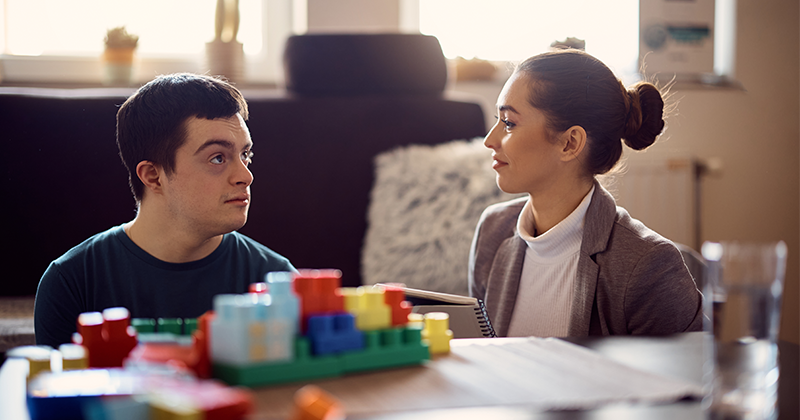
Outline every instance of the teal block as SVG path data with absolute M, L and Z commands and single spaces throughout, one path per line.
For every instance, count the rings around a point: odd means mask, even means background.
M 342 372 L 340 360 L 336 356 L 318 357 L 311 357 L 309 343 L 305 337 L 301 337 L 295 340 L 296 359 L 289 363 L 272 362 L 244 365 L 236 365 L 220 363 L 213 363 L 213 376 L 231 385 L 242 385 L 251 387 L 301 381 L 312 379 L 340 376 Z

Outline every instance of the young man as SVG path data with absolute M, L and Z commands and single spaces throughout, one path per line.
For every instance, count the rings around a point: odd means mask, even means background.
M 35 331 L 37 343 L 56 347 L 71 340 L 79 313 L 119 306 L 126 307 L 134 318 L 194 318 L 211 309 L 213 296 L 223 293 L 245 293 L 250 283 L 263 281 L 266 272 L 295 270 L 288 260 L 237 231 L 247 220 L 253 176 L 248 167 L 252 157 L 252 141 L 245 122 L 248 117 L 247 105 L 240 92 L 229 84 L 211 77 L 189 74 L 175 74 L 156 78 L 141 88 L 122 105 L 117 114 L 117 142 L 138 210 L 134 220 L 91 237 L 51 263 L 39 283 L 35 305 Z

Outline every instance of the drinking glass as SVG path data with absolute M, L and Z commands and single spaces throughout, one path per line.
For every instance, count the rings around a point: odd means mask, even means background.
M 786 266 L 787 248 L 784 241 L 770 243 L 706 242 L 702 248 L 702 253 L 708 264 L 705 292 L 705 313 L 710 318 L 713 337 L 711 368 L 706 370 L 708 392 L 703 404 L 710 419 L 777 419 L 777 389 L 779 370 L 777 355 L 777 343 L 780 320 L 781 298 Z

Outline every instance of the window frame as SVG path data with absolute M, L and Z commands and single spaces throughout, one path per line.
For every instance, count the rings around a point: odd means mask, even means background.
M 102 85 L 104 68 L 100 56 L 84 56 L 50 55 L 32 56 L 0 54 L 0 84 L 11 85 Z M 244 79 L 237 83 L 245 85 L 273 85 L 281 83 L 283 79 L 281 64 L 281 58 L 285 41 L 295 28 L 296 14 L 304 12 L 296 0 L 262 0 L 262 6 L 262 33 L 262 48 L 259 54 L 246 55 L 245 60 Z M 178 72 L 205 72 L 205 56 L 201 54 L 172 58 L 143 54 L 136 54 L 131 85 L 137 85 L 148 81 L 157 75 Z M 0 34 L 0 46 L 5 42 L 4 27 Z M 0 12 L 5 13 L 5 2 L 0 0 Z

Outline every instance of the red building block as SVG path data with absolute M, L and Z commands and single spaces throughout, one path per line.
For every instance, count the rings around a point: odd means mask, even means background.
M 338 290 L 341 284 L 341 271 L 334 269 L 328 269 L 324 270 L 300 270 L 294 277 L 293 281 L 295 293 L 297 294 L 300 301 L 301 317 L 301 331 L 305 333 L 309 316 L 314 315 L 326 314 L 344 312 L 344 304 L 343 297 Z
M 406 325 L 408 322 L 408 316 L 412 310 L 412 306 L 410 302 L 406 301 L 404 291 L 400 288 L 388 286 L 384 288 L 385 303 L 391 308 L 391 325 L 396 327 L 397 326 Z
M 77 323 L 77 333 L 73 338 L 74 343 L 83 345 L 88 351 L 89 368 L 122 367 L 123 361 L 137 344 L 136 330 L 130 326 L 130 312 L 124 307 L 106 308 L 102 314 L 98 312 L 89 312 L 80 314 Z

